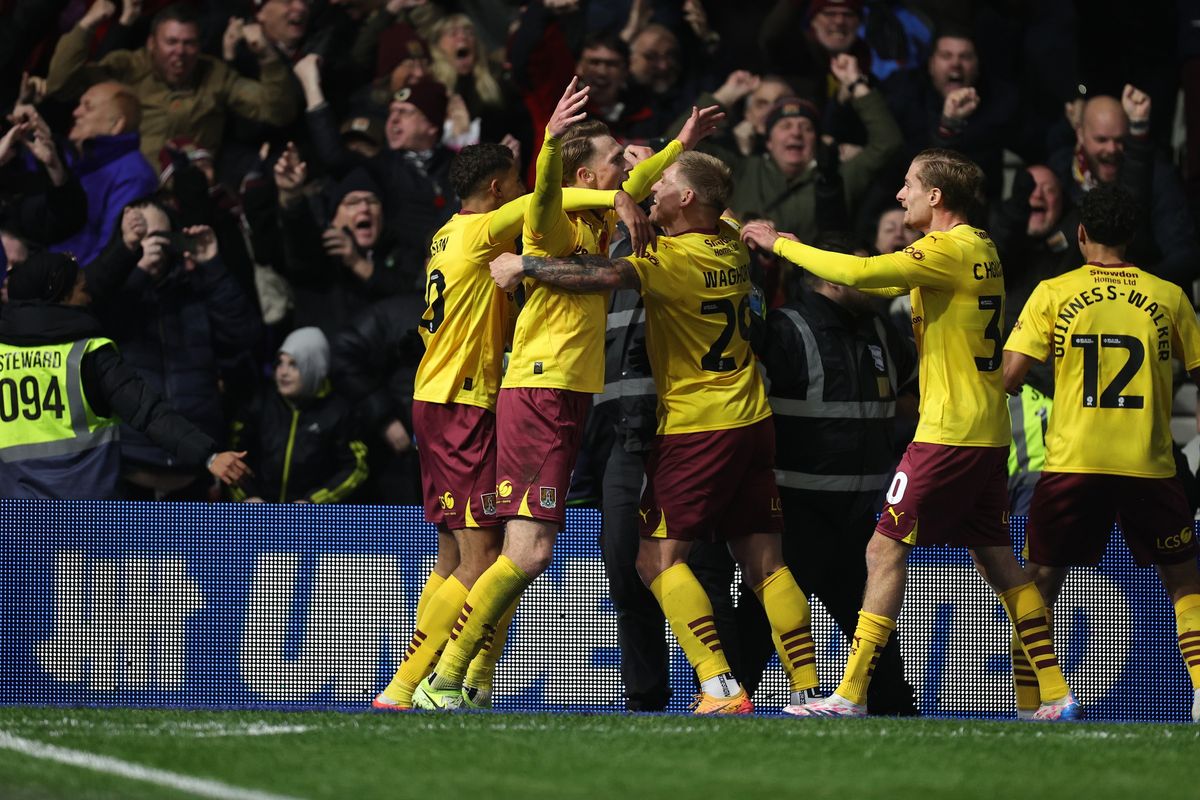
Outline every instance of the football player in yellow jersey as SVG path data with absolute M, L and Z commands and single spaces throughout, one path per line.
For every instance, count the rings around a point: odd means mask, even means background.
M 645 301 L 648 350 L 660 399 L 658 436 L 646 470 L 648 479 L 640 507 L 642 542 L 636 566 L 654 594 L 702 685 L 694 710 L 702 715 L 751 713 L 753 704 L 732 674 L 713 622 L 711 603 L 686 563 L 692 540 L 724 540 L 767 610 L 778 652 L 791 679 L 793 702 L 802 702 L 817 683 L 808 604 L 782 560 L 781 537 L 782 514 L 773 472 L 774 438 L 771 415 L 755 359 L 748 342 L 750 314 L 748 255 L 732 222 L 721 218 L 733 185 L 729 169 L 712 156 L 685 151 L 654 186 L 650 220 L 663 230 L 654 254 L 617 259 L 598 254 L 559 258 L 509 255 L 493 260 L 492 273 L 501 288 L 515 286 L 522 276 L 577 292 L 602 292 L 621 287 L 639 289 Z
M 1200 330 L 1193 307 L 1177 285 L 1160 279 L 1123 260 L 1125 249 L 1138 227 L 1138 208 L 1133 196 L 1112 183 L 1086 193 L 1081 205 L 1078 240 L 1086 265 L 1038 285 L 1025 306 L 1004 349 L 1004 378 L 1008 392 L 1017 393 L 1032 363 L 1054 357 L 1056 401 L 1047 434 L 1047 454 L 1043 474 L 1034 491 L 1027 531 L 1028 570 L 1052 608 L 1070 566 L 1098 564 L 1116 518 L 1132 554 L 1140 565 L 1153 564 L 1175 606 L 1178 644 L 1194 688 L 1193 721 L 1200 721 L 1200 572 L 1197 568 L 1192 512 L 1176 472 L 1171 436 L 1172 358 L 1178 358 L 1200 384 Z
M 511 299 L 494 287 L 487 263 L 499 253 L 514 251 L 528 203 L 512 152 L 500 144 L 479 144 L 462 149 L 452 164 L 449 177 L 463 208 L 433 236 L 427 269 L 426 310 L 419 327 L 426 349 L 415 378 L 413 421 L 419 448 L 426 518 L 438 528 L 438 559 L 418 603 L 416 628 L 400 670 L 372 705 L 378 709 L 410 709 L 413 689 L 428 673 L 446 641 L 472 585 L 499 553 L 503 537 L 495 511 L 495 412 Z M 471 669 L 481 689 L 490 686 L 491 672 L 501 653 L 506 624 L 495 642 L 484 648 Z M 573 191 L 566 201 L 571 210 L 612 206 L 616 192 Z
M 1040 687 L 1039 719 L 1076 719 L 1082 711 L 1065 682 L 1053 650 L 1047 610 L 1039 593 L 1014 557 L 1007 522 L 1007 458 L 1011 433 L 1001 373 L 1001 332 L 1004 289 L 1002 267 L 988 235 L 967 223 L 966 214 L 983 182 L 980 167 L 954 151 L 934 149 L 916 155 L 896 197 L 905 210 L 904 223 L 926 235 L 900 252 L 867 258 L 824 251 L 781 237 L 769 222 L 749 222 L 742 231 L 743 240 L 788 259 L 828 281 L 854 287 L 912 294 L 913 322 L 919 356 L 920 423 L 886 494 L 884 510 L 867 550 L 868 579 L 845 673 L 835 695 L 796 709 L 803 716 L 865 716 L 866 694 L 876 658 L 895 628 L 903 599 L 908 554 L 914 545 L 966 545 L 979 572 L 999 596 L 1017 631 L 1022 652 L 1030 656 Z
M 474 690 L 465 669 L 472 654 L 502 623 L 506 609 L 512 610 L 525 587 L 549 566 L 556 534 L 564 525 L 565 501 L 593 394 L 602 390 L 604 333 L 607 315 L 604 296 L 570 293 L 554 286 L 528 279 L 525 284 L 526 299 L 517 321 L 513 349 L 498 402 L 496 515 L 506 521 L 504 554 L 480 579 L 464 604 L 463 614 L 433 674 L 417 688 L 413 700 L 419 708 L 440 708 L 475 704 Z M 723 115 L 716 106 L 695 111 L 677 138 L 659 153 L 642 161 L 630 173 L 625 153 L 603 123 L 580 123 L 588 89 L 576 91 L 577 80 L 572 80 L 549 123 L 537 164 L 537 182 L 526 214 L 525 253 L 564 256 L 574 253 L 605 253 L 617 223 L 616 213 L 564 213 L 562 199 L 564 176 L 568 185 L 612 190 L 623 186 L 620 196 L 643 200 L 668 164 L 714 130 Z M 645 219 L 644 226 L 630 225 L 636 250 L 646 250 L 637 234 L 653 234 Z

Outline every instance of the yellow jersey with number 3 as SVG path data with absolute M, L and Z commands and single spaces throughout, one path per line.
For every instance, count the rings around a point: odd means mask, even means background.
M 749 345 L 750 299 L 749 255 L 732 220 L 722 220 L 718 229 L 658 237 L 657 250 L 643 258 L 627 257 L 640 279 L 645 308 L 647 349 L 659 397 L 658 434 L 672 434 L 731 429 L 749 425 L 771 416 L 756 359 Z
M 1038 285 L 1027 302 L 1005 347 L 1041 361 L 1054 356 L 1055 402 L 1047 433 L 1045 470 L 1054 472 L 1095 473 L 1157 478 L 1172 477 L 1176 472 L 1170 427 L 1173 390 L 1171 357 L 1181 358 L 1188 371 L 1200 366 L 1200 329 L 1193 308 L 1179 287 L 1127 264 L 1105 265 L 1089 264 Z
M 920 420 L 912 441 L 955 446 L 1008 447 L 1012 436 L 1001 369 L 1004 284 L 1002 267 L 993 242 L 985 231 L 960 223 L 947 231 L 932 231 L 902 251 L 866 258 L 829 252 L 781 238 L 774 243 L 774 252 L 830 281 L 866 289 L 897 287 L 911 291 L 913 328 L 919 355 Z
M 985 231 L 963 224 L 946 231 L 931 232 L 901 252 L 892 254 L 912 289 L 912 322 L 919 355 L 920 418 L 913 441 L 947 445 L 1009 447 L 1011 428 L 1001 370 L 1004 287 L 1003 270 L 994 244 Z

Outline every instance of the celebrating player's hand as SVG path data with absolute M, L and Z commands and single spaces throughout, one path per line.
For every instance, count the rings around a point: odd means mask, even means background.
M 505 253 L 490 262 L 490 271 L 494 280 L 499 288 L 507 292 L 513 290 L 519 283 L 524 273 L 522 257 L 514 253 Z
M 547 133 L 554 138 L 560 138 L 570 126 L 583 120 L 586 116 L 584 109 L 588 100 L 589 87 L 578 88 L 579 79 L 577 75 L 571 80 L 557 104 L 547 126 Z
M 741 230 L 741 238 L 746 244 L 769 253 L 773 251 L 775 241 L 781 237 L 772 222 L 761 220 L 745 223 Z
M 208 467 L 208 471 L 227 485 L 237 484 L 248 475 L 253 475 L 252 471 L 242 459 L 246 456 L 247 451 L 225 451 L 217 454 Z
M 614 207 L 621 221 L 625 223 L 629 234 L 634 254 L 640 257 L 644 257 L 649 249 L 656 249 L 657 241 L 655 232 L 646 215 L 630 195 L 623 191 L 618 191 L 614 203 Z
M 626 165 L 631 169 L 641 162 L 654 155 L 654 150 L 647 146 L 629 144 L 625 148 L 624 153 Z
M 980 101 L 977 91 L 972 87 L 961 87 L 950 92 L 945 99 L 943 109 L 943 116 L 952 120 L 964 120 L 971 116 L 978 108 Z
M 1122 94 L 1121 103 L 1131 125 L 1148 124 L 1151 111 L 1151 100 L 1149 95 L 1130 84 L 1125 84 Z
M 714 132 L 726 116 L 718 104 L 701 109 L 693 106 L 691 115 L 676 138 L 683 146 L 685 150 L 691 150 L 705 137 Z

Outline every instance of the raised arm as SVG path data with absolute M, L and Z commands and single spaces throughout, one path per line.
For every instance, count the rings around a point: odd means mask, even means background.
M 525 241 L 548 253 L 564 253 L 572 251 L 575 245 L 575 231 L 563 207 L 563 173 L 562 158 L 559 149 L 560 139 L 569 127 L 587 117 L 585 110 L 589 88 L 578 89 L 578 77 L 573 77 L 560 99 L 547 125 L 543 143 L 537 159 L 535 185 L 525 213 Z
M 491 262 L 491 273 L 498 286 L 507 291 L 516 286 L 523 276 L 534 278 L 545 283 L 579 293 L 602 292 L 621 288 L 640 289 L 641 284 L 633 265 L 625 259 L 596 255 L 586 255 L 557 258 L 548 258 L 508 253 L 500 256 Z

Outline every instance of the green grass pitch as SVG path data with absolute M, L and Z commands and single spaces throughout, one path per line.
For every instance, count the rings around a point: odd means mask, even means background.
M 0 707 L 0 799 L 223 797 L 270 800 L 281 798 L 615 798 L 619 800 L 717 798 L 841 798 L 1069 798 L 1139 800 L 1200 797 L 1200 726 L 1029 723 L 946 720 L 800 720 L 769 716 L 721 719 L 680 716 L 540 714 L 373 714 L 165 711 Z

